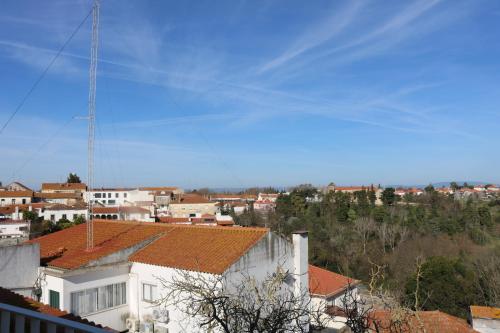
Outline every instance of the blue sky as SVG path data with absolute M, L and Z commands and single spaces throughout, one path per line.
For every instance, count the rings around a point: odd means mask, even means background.
M 333 181 L 339 184 L 423 184 L 433 181 L 468 180 L 500 182 L 500 128 L 500 2 L 495 0 L 339 1 L 124 1 L 102 0 L 97 88 L 96 186 L 175 185 L 186 187 L 237 187 L 273 185 L 286 186 L 305 182 L 319 185 Z M 86 178 L 86 121 L 73 118 L 87 113 L 90 20 L 80 30 L 0 138 L 0 179 L 5 183 L 15 179 L 36 187 L 41 181 L 63 181 L 70 170 Z M 91 8 L 91 1 L 23 1 L 3 0 L 0 6 L 0 124 L 4 123 L 50 60 Z

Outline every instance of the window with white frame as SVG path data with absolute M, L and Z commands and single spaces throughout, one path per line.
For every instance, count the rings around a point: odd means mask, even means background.
M 142 283 L 142 299 L 143 301 L 152 302 L 156 301 L 158 298 L 157 290 L 157 286 L 153 284 L 146 283 Z
M 123 283 L 113 284 L 97 288 L 93 288 L 71 293 L 71 313 L 78 315 L 84 315 L 126 304 L 126 284 L 124 281 Z

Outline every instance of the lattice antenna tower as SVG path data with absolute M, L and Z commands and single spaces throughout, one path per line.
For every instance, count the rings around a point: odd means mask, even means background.
M 93 201 L 92 195 L 94 180 L 94 150 L 95 128 L 95 111 L 96 89 L 96 76 L 97 64 L 98 42 L 99 12 L 100 5 L 99 0 L 94 0 L 92 12 L 92 34 L 90 58 L 90 64 L 89 79 L 90 85 L 89 89 L 88 110 L 88 176 L 87 180 L 88 192 L 88 204 L 87 211 L 88 209 L 87 230 L 87 250 L 91 250 L 94 246 L 93 223 Z

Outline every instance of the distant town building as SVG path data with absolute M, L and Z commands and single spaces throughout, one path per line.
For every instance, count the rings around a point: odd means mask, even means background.
M 203 214 L 214 215 L 217 213 L 219 209 L 215 202 L 211 202 L 206 198 L 198 194 L 183 194 L 175 201 L 170 203 L 168 207 L 168 215 L 174 217 L 196 217 L 198 214 L 205 215 Z
M 19 204 L 28 204 L 32 202 L 33 200 L 33 192 L 31 191 L 0 191 L 0 206 L 12 205 Z

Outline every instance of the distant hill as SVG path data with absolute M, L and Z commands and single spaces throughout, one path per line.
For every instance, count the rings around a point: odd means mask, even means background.
M 424 188 L 429 185 L 427 184 L 421 184 L 405 185 L 400 184 L 396 185 L 385 185 L 385 187 L 396 187 L 394 188 L 401 187 L 406 188 L 411 187 Z M 472 185 L 491 184 L 491 182 L 479 181 L 454 181 L 460 186 L 461 186 L 465 183 Z M 450 185 L 451 181 L 449 182 L 435 182 L 431 184 L 436 188 L 447 187 L 451 186 Z

